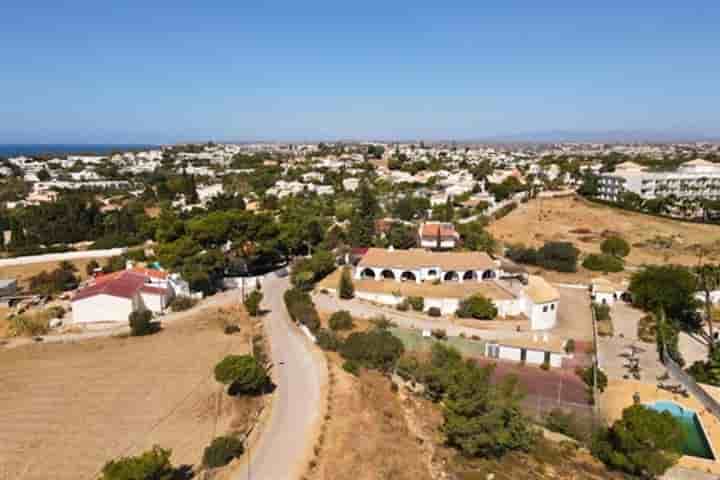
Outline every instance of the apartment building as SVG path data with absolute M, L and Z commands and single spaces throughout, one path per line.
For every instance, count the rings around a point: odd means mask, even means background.
M 615 172 L 601 174 L 599 180 L 599 197 L 604 200 L 611 201 L 618 201 L 622 193 L 629 192 L 635 193 L 644 199 L 673 196 L 679 199 L 720 199 L 720 165 L 700 159 L 696 159 L 682 164 L 676 171 L 652 171 L 633 162 L 625 162 L 617 166 Z

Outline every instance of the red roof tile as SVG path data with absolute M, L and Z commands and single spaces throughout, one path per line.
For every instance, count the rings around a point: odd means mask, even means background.
M 146 285 L 149 280 L 147 276 L 131 271 L 124 271 L 104 276 L 93 284 L 78 291 L 73 298 L 73 301 L 81 300 L 87 298 L 98 295 L 108 295 L 118 297 L 131 299 L 140 291 L 155 294 L 161 294 L 165 292 L 165 289 Z

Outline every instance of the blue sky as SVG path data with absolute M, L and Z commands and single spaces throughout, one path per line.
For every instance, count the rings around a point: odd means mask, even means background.
M 367 0 L 362 2 L 217 0 L 212 2 L 154 1 L 91 2 L 70 0 L 61 2 L 5 2 L 0 11 L 0 143 L 110 143 L 218 140 L 366 138 L 443 138 L 472 139 L 546 131 L 639 131 L 688 132 L 720 136 L 720 4 L 717 0 L 604 2 L 550 1 L 439 1 Z

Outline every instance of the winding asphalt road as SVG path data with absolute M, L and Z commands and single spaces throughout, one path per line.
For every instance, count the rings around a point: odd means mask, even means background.
M 277 387 L 270 416 L 258 440 L 246 454 L 246 461 L 238 467 L 233 476 L 233 480 L 293 480 L 301 477 L 307 464 L 308 456 L 312 451 L 314 434 L 320 423 L 322 397 L 321 392 L 327 378 L 327 369 L 323 355 L 313 348 L 309 339 L 291 322 L 284 305 L 283 296 L 289 285 L 288 279 L 269 274 L 263 284 L 264 301 L 262 307 L 271 311 L 263 319 L 271 347 L 271 357 L 274 364 L 273 379 Z

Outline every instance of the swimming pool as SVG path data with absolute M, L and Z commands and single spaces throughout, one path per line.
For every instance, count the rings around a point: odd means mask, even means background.
M 702 458 L 711 459 L 715 458 L 700 421 L 695 411 L 686 408 L 671 401 L 657 401 L 647 406 L 652 409 L 660 412 L 667 412 L 677 419 L 686 433 L 686 439 L 681 449 L 684 454 Z

